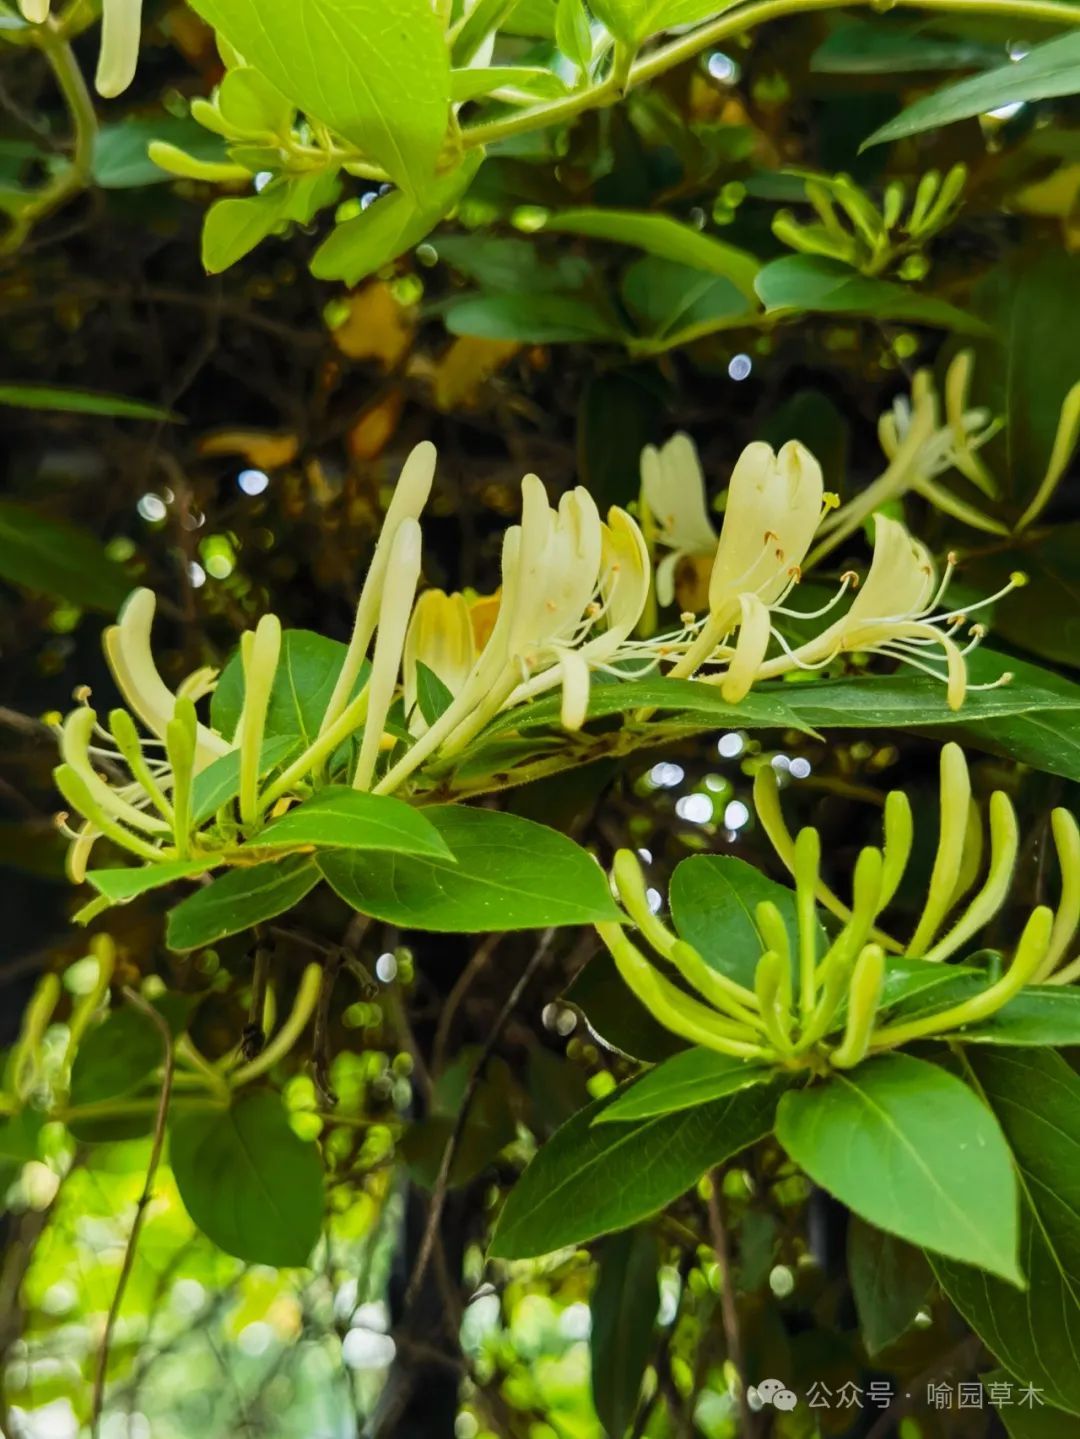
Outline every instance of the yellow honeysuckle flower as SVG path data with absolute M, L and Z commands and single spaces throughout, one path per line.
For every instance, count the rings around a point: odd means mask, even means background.
M 656 566 L 655 577 L 657 598 L 662 605 L 671 604 L 675 591 L 675 574 L 681 560 L 687 557 L 713 554 L 718 538 L 708 512 L 704 477 L 695 445 L 687 434 L 677 433 L 661 447 L 645 446 L 641 456 L 641 496 L 644 508 L 655 527 L 657 541 L 669 551 Z
M 478 651 L 473 622 L 473 612 L 463 594 L 448 594 L 440 589 L 430 589 L 420 595 L 416 602 L 406 636 L 403 659 L 403 691 L 410 732 L 419 735 L 429 727 L 418 705 L 418 663 L 425 664 L 453 696 L 461 690 L 476 661 Z

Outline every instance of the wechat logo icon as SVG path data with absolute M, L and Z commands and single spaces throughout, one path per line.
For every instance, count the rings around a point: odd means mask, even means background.
M 751 1400 L 756 1396 L 758 1402 L 754 1407 L 763 1407 L 770 1404 L 777 1409 L 785 1411 L 793 1410 L 797 1403 L 797 1395 L 777 1379 L 769 1378 L 750 1389 Z

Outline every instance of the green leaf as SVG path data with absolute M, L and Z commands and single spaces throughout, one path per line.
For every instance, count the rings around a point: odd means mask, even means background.
M 549 254 L 539 251 L 535 241 L 473 232 L 468 235 L 441 235 L 438 244 L 438 257 L 463 275 L 473 279 L 485 290 L 514 294 L 525 288 L 548 291 L 585 291 L 596 284 L 595 270 L 587 259 L 559 251 Z
M 496 90 L 511 90 L 532 95 L 539 99 L 554 99 L 567 94 L 567 88 L 558 76 L 545 69 L 523 66 L 493 66 L 480 69 L 471 68 L 453 71 L 451 75 L 451 100 L 456 103 L 466 102 L 487 96 Z
M 619 918 L 603 871 L 588 852 L 557 831 L 510 814 L 455 805 L 426 807 L 424 815 L 441 835 L 455 861 L 341 851 L 327 851 L 317 856 L 318 868 L 340 897 L 360 912 L 404 927 L 443 932 L 471 933 L 593 923 Z
M 682 713 L 670 722 L 682 724 L 682 717 L 700 717 L 703 727 L 723 724 L 735 729 L 794 728 L 806 731 L 822 728 L 903 728 L 965 724 L 976 734 L 986 720 L 1047 710 L 1074 711 L 1080 707 L 1080 687 L 1029 666 L 1027 672 L 1040 678 L 968 694 L 960 711 L 947 709 L 943 684 L 905 671 L 891 676 L 870 676 L 794 684 L 782 683 L 760 685 L 735 706 L 724 702 L 716 686 L 703 681 L 664 679 L 631 680 L 592 684 L 588 712 L 591 719 L 647 707 Z M 482 732 L 485 740 L 505 731 L 523 731 L 540 726 L 559 728 L 560 699 L 556 695 L 504 713 Z M 1022 679 L 1014 661 L 987 651 L 973 657 L 982 661 L 987 679 L 1012 669 Z
M 228 1109 L 179 1114 L 170 1125 L 170 1161 L 183 1204 L 199 1229 L 224 1252 L 249 1262 L 279 1267 L 305 1264 L 320 1235 L 324 1210 L 322 1163 L 317 1146 L 295 1135 L 279 1097 L 266 1090 L 241 1095 Z
M 469 11 L 454 38 L 451 54 L 453 66 L 469 66 L 482 47 L 484 42 L 492 33 L 497 31 L 516 8 L 517 0 L 476 0 Z
M 853 1216 L 848 1231 L 848 1266 L 863 1340 L 870 1356 L 876 1355 L 902 1336 L 910 1327 L 929 1296 L 933 1283 L 933 1274 L 921 1250 Z
M 914 103 L 876 131 L 863 143 L 862 148 L 909 136 L 987 112 L 1007 104 L 1080 93 L 1080 34 L 1071 32 L 1034 47 L 1021 59 L 958 82 Z
M 752 865 L 734 857 L 698 855 L 680 862 L 671 879 L 669 898 L 672 916 L 680 937 L 690 943 L 710 966 L 752 989 L 757 963 L 769 947 L 759 931 L 755 917 L 756 904 L 771 900 L 779 909 L 787 928 L 793 961 L 797 958 L 799 945 L 794 891 L 769 879 Z
M 1000 1369 L 981 1376 L 983 1387 L 994 1405 L 1010 1439 L 1080 1439 L 1080 1417 L 1048 1404 L 1040 1395 L 1021 1401 L 1020 1396 L 1029 1389 L 1027 1383 L 1019 1384 L 1005 1370 Z M 994 1401 L 991 1387 L 994 1383 L 1006 1386 L 1003 1401 Z
M 83 1036 L 76 1053 L 71 1072 L 70 1101 L 73 1106 L 89 1105 L 128 1094 L 143 1084 L 164 1061 L 163 1035 L 149 1016 L 133 1006 L 127 1005 L 108 1013 L 102 1022 Z M 182 1032 L 195 1001 L 193 996 L 165 994 L 153 1004 L 166 1020 L 174 1036 Z
M 1021 1246 L 1028 1282 L 1026 1293 L 972 1268 L 930 1256 L 936 1276 L 955 1307 L 1017 1381 L 1041 1387 L 1049 1402 L 1073 1414 L 1080 1414 L 1080 1269 L 1080 1080 L 1061 1057 L 1046 1051 L 987 1050 L 967 1053 L 967 1063 L 1004 1132 L 1018 1172 L 1021 1195 Z M 973 1181 L 969 1194 L 980 1193 Z
M 727 1057 L 710 1050 L 696 1047 L 676 1054 L 642 1076 L 628 1088 L 623 1088 L 614 1104 L 600 1115 L 598 1122 L 627 1122 L 680 1111 L 710 1102 L 748 1087 L 766 1082 L 772 1077 L 772 1070 Z
M 432 178 L 447 129 L 449 113 L 449 57 L 442 21 L 429 0 L 395 0 L 391 7 L 382 0 L 195 0 L 194 8 L 218 30 L 241 55 L 304 112 L 355 145 L 386 170 L 396 184 L 418 201 Z
M 638 247 L 657 257 L 729 280 L 751 303 L 755 303 L 755 280 L 761 270 L 761 262 L 750 253 L 706 235 L 665 215 L 617 209 L 580 209 L 558 212 L 547 218 L 545 230 L 582 235 Z
M 894 24 L 876 16 L 873 20 L 851 20 L 839 24 L 813 54 L 810 65 L 811 72 L 831 74 L 886 75 L 909 72 L 985 67 L 1000 60 L 1002 49 L 965 38 L 937 33 L 926 29 L 924 22 Z
M 768 314 L 811 313 L 842 314 L 900 321 L 950 329 L 972 334 L 986 334 L 986 327 L 982 321 L 933 296 L 923 295 L 888 280 L 863 277 L 840 261 L 821 256 L 793 254 L 771 261 L 758 273 L 755 289 Z
M 1018 696 L 1037 695 L 1039 701 L 1003 716 L 987 715 L 976 723 L 964 724 L 965 719 L 973 717 L 966 706 L 953 717 L 961 721 L 959 734 L 950 726 L 950 736 L 1048 772 L 1080 780 L 1080 728 L 1076 721 L 1076 700 L 1080 686 L 1045 669 L 1012 657 L 1008 660 L 979 650 L 969 660 L 969 674 L 974 683 L 994 679 L 1006 666 L 1014 675 L 1014 682 L 1005 688 L 1014 691 Z M 1054 626 L 1039 624 L 1042 632 Z
M 445 324 L 452 334 L 536 344 L 614 341 L 624 338 L 622 330 L 607 306 L 587 296 L 563 295 L 541 291 L 515 294 L 471 294 L 449 301 L 444 310 Z
M 590 0 L 591 8 L 597 16 L 617 38 L 634 47 L 652 34 L 671 27 L 687 25 L 716 15 L 725 8 L 723 0 Z
M 114 904 L 124 903 L 151 890 L 171 884 L 181 879 L 197 877 L 220 863 L 213 855 L 197 859 L 168 861 L 159 864 L 88 871 L 86 878 L 92 887 Z
M 964 1083 L 937 1066 L 900 1053 L 872 1059 L 850 1072 L 837 1072 L 825 1083 L 786 1093 L 777 1111 L 777 1137 L 792 1158 L 815 1181 L 867 1221 L 910 1242 L 972 1264 L 1019 1285 L 1024 1282 L 1017 1260 L 1018 1218 L 1017 1188 L 1009 1151 L 994 1115 Z
M 240 786 L 240 750 L 232 750 L 213 761 L 194 777 L 192 789 L 192 821 L 195 826 L 200 825 L 238 795 Z M 294 734 L 276 734 L 264 738 L 260 754 L 260 778 L 265 776 L 297 746 Z
M 215 201 L 207 213 L 203 226 L 201 255 L 203 266 L 209 274 L 218 274 L 229 268 L 251 251 L 279 225 L 285 221 L 290 198 L 288 183 L 279 181 L 269 185 L 260 193 L 244 198 L 228 198 Z
M 497 1224 L 489 1253 L 498 1258 L 532 1258 L 627 1227 L 650 1217 L 689 1189 L 710 1169 L 766 1135 L 772 1126 L 778 1085 L 753 1087 L 673 1116 L 664 1115 L 634 1124 L 596 1124 L 596 1120 L 623 1091 L 618 1090 L 580 1111 L 542 1147 L 510 1193 Z
M 758 311 L 749 308 L 745 297 L 730 279 L 653 256 L 646 256 L 631 265 L 622 278 L 621 291 L 624 302 L 647 335 L 656 340 L 664 340 L 669 348 L 717 331 L 752 322 Z
M 132 588 L 131 582 L 120 566 L 109 559 L 102 545 L 93 535 L 64 521 L 45 517 L 35 511 L 5 500 L 0 500 L 0 578 L 33 591 L 63 599 L 79 606 L 115 614 Z
M 117 124 L 101 126 L 94 138 L 93 177 L 95 185 L 107 189 L 128 189 L 167 182 L 172 176 L 149 157 L 148 149 L 154 141 L 177 147 L 202 164 L 222 164 L 227 158 L 224 141 L 187 117 L 174 117 L 159 113 L 145 118 L 129 118 Z
M 1070 986 L 1047 985 L 1027 987 L 988 1019 L 952 1033 L 950 1037 L 959 1043 L 1054 1048 L 1080 1046 L 1080 990 Z M 986 977 L 953 975 L 952 982 L 901 1006 L 895 1018 L 927 1014 L 964 1001 L 982 992 L 990 982 Z
M 391 796 L 369 794 L 344 786 L 328 786 L 268 825 L 251 843 L 251 848 L 290 848 L 300 845 L 368 851 L 383 851 L 406 855 L 427 856 L 452 864 L 453 856 L 442 836 L 421 810 Z
M 433 725 L 453 701 L 453 694 L 434 671 L 422 661 L 417 660 L 416 664 L 417 704 L 422 717 L 428 726 Z
M 178 416 L 158 406 L 116 395 L 47 385 L 14 383 L 0 385 L 0 404 L 25 409 L 169 422 L 177 421 Z
M 308 856 L 295 855 L 247 868 L 233 869 L 185 899 L 169 913 L 167 943 L 173 950 L 184 951 L 203 947 L 285 912 L 299 902 L 319 881 L 319 872 Z
M 482 151 L 474 150 L 455 169 L 426 183 L 420 201 L 403 189 L 377 199 L 357 216 L 336 226 L 315 252 L 311 265 L 312 274 L 321 279 L 339 279 L 350 285 L 383 267 L 420 243 L 454 206 L 471 183 L 483 158 Z
M 642 1383 L 650 1359 L 660 1300 L 658 1277 L 659 1256 L 655 1236 L 643 1226 L 606 1239 L 596 1250 L 597 1279 L 590 1300 L 591 1329 L 590 1344 L 592 1392 L 595 1409 L 607 1435 L 623 1436 L 630 1427 L 637 1409 Z
M 294 748 L 306 748 L 317 738 L 322 720 L 348 651 L 344 644 L 308 630 L 290 629 L 283 633 L 280 657 L 271 692 L 265 724 L 263 758 L 265 762 L 270 740 L 288 738 Z M 223 669 L 211 701 L 211 720 L 214 728 L 228 739 L 233 738 L 241 713 L 244 694 L 243 669 L 237 652 Z M 367 676 L 366 664 L 352 693 L 358 693 Z
M 584 0 L 558 0 L 555 12 L 555 39 L 558 49 L 581 71 L 587 71 L 592 59 L 593 46 L 590 22 L 584 6 Z

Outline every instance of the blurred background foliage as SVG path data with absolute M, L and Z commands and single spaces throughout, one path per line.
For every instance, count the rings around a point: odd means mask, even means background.
M 864 139 L 941 81 L 998 64 L 1046 35 L 982 16 L 806 15 L 700 55 L 616 106 L 494 148 L 453 217 L 414 250 L 353 288 L 310 275 L 320 225 L 289 223 L 221 275 L 203 272 L 199 228 L 218 186 L 170 176 L 146 156 L 152 138 L 216 161 L 223 148 L 188 115 L 223 73 L 211 33 L 190 9 L 148 3 L 138 77 L 122 100 L 99 104 L 89 186 L 7 249 L 0 272 L 4 494 L 0 502 L 0 858 L 4 859 L 0 1042 L 13 1042 L 23 1006 L 43 971 L 66 971 L 70 998 L 87 952 L 54 823 L 52 721 L 80 683 L 107 690 L 99 634 L 135 581 L 158 592 L 168 680 L 225 658 L 241 630 L 271 606 L 289 623 L 343 636 L 399 460 L 422 437 L 438 443 L 441 464 L 427 532 L 429 584 L 490 590 L 521 473 L 535 469 L 555 494 L 579 478 L 603 504 L 635 499 L 640 448 L 685 428 L 697 441 L 714 496 L 748 440 L 800 438 L 821 458 L 828 485 L 849 500 L 882 469 L 875 425 L 922 365 L 943 369 L 963 345 L 975 351 L 972 398 L 1009 422 L 982 454 L 999 480 L 998 534 L 977 533 L 909 494 L 905 513 L 936 551 L 961 550 L 963 582 L 986 589 L 1019 565 L 1033 582 L 994 617 L 997 647 L 1069 670 L 1080 666 L 1080 491 L 1067 479 L 1037 526 L 1012 533 L 1043 477 L 1064 396 L 1080 371 L 1080 332 L 1072 319 L 1080 262 L 1080 110 L 1069 96 L 1021 103 L 862 151 Z M 628 1071 L 619 1050 L 659 1058 L 667 1042 L 580 939 L 419 937 L 362 925 L 324 890 L 274 935 L 272 982 L 285 1009 L 305 960 L 346 944 L 377 977 L 374 993 L 342 973 L 322 1039 L 338 1106 L 329 1110 L 300 1048 L 277 1075 L 299 1133 L 322 1138 L 327 1167 L 324 1233 L 311 1268 L 277 1270 L 227 1257 L 196 1231 L 161 1167 L 109 1355 L 104 1439 L 352 1436 L 726 1436 L 736 1433 L 706 1193 L 693 1192 L 650 1226 L 550 1260 L 484 1268 L 484 1242 L 501 1195 L 550 1129 Z M 852 1227 L 767 1144 L 728 1172 L 724 1186 L 747 1374 L 895 1386 L 896 1403 L 829 1413 L 825 1433 L 933 1437 L 1001 1432 L 988 1407 L 937 1414 L 922 1401 L 927 1383 L 984 1375 L 993 1363 L 904 1246 Z M 69 1439 L 86 1430 L 95 1362 L 147 1161 L 151 1115 L 134 1136 L 1 1127 L 0 1426 L 12 1438 Z M 933 804 L 937 748 L 923 736 L 751 737 L 734 732 L 687 741 L 618 769 L 606 762 L 511 794 L 511 808 L 569 829 L 606 860 L 619 844 L 642 850 L 658 893 L 678 859 L 701 849 L 772 863 L 757 839 L 748 790 L 755 766 L 771 762 L 798 791 L 797 809 L 823 829 L 836 870 L 849 862 L 883 792 L 900 775 L 917 808 Z M 966 166 L 962 196 L 942 229 L 882 260 L 876 278 L 840 300 L 811 263 L 791 314 L 741 316 L 731 285 L 650 247 L 558 216 L 601 208 L 664 216 L 769 261 L 793 253 L 784 238 L 815 222 L 806 179 L 847 174 L 870 197 Z M 159 899 L 110 915 L 122 976 L 192 997 L 198 1045 L 213 1058 L 235 1045 L 250 1005 L 250 951 L 241 939 L 188 959 L 164 949 Z M 0 202 L 17 230 L 20 192 L 46 182 L 68 146 L 69 118 L 41 55 L 19 48 L 0 56 Z M 438 1166 L 473 1063 L 529 959 L 537 961 L 471 1102 L 427 1275 L 405 1304 Z M 982 754 L 975 781 L 1011 790 L 1035 835 L 1069 785 Z M 556 5 L 520 0 L 500 41 L 506 64 L 550 64 Z M 1042 849 L 1022 856 L 1017 903 L 1042 892 Z M 1080 739 L 1051 713 L 1040 718 L 1067 769 Z M 806 1411 L 758 1416 L 786 1435 L 816 1432 Z M 66 1046 L 64 1000 L 45 1039 L 53 1055 Z M 1035 1418 L 1003 1409 L 1011 1434 L 1035 1435 Z M 582 1023 L 581 1010 L 605 1014 L 608 1047 Z M 89 31 L 73 47 L 88 72 L 95 43 Z M 345 202 L 359 209 L 379 187 L 359 183 Z M 857 533 L 834 561 L 864 552 Z

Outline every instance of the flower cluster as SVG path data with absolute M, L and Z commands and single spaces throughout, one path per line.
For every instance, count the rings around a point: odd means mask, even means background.
M 763 945 L 752 989 L 724 973 L 722 955 L 704 956 L 672 932 L 652 910 L 637 856 L 625 849 L 616 856 L 612 879 L 629 918 L 664 966 L 645 956 L 619 923 L 597 926 L 624 980 L 660 1023 L 678 1036 L 724 1055 L 790 1068 L 847 1069 L 873 1054 L 932 1037 L 964 1037 L 1007 1006 L 1027 985 L 1065 985 L 1080 975 L 1080 959 L 1066 960 L 1080 921 L 1080 828 L 1070 811 L 1056 808 L 1050 821 L 1062 880 L 1057 910 L 1041 905 L 1031 911 L 1004 972 L 961 966 L 940 990 L 943 998 L 906 1015 L 903 1002 L 932 984 L 932 969 L 972 945 L 1005 905 L 1020 844 L 1015 811 L 1005 792 L 992 793 L 988 807 L 989 845 L 985 846 L 981 814 L 972 797 L 968 768 L 960 746 L 947 744 L 941 754 L 939 840 L 920 915 L 906 944 L 878 926 L 907 872 L 915 838 L 911 806 L 903 791 L 889 792 L 884 805 L 883 845 L 863 848 L 854 867 L 850 904 L 842 900 L 821 878 L 821 835 L 810 826 L 793 836 L 783 820 L 775 771 L 763 765 L 755 780 L 755 806 L 769 840 L 795 880 L 793 932 L 776 902 L 764 901 L 756 905 L 756 926 Z M 821 908 L 835 920 L 828 938 L 821 922 Z M 666 966 L 683 980 L 684 988 L 663 972 Z
M 352 636 L 316 735 L 286 761 L 268 765 L 264 742 L 283 644 L 280 622 L 270 613 L 240 639 L 243 708 L 231 738 L 200 722 L 195 706 L 215 685 L 214 672 L 201 670 L 170 691 L 155 664 L 150 637 L 156 602 L 150 591 L 137 590 L 104 640 L 110 668 L 127 705 L 100 721 L 86 696 L 62 726 L 57 786 L 84 823 L 72 834 L 71 873 L 81 880 L 95 839 L 105 836 L 145 861 L 252 863 L 263 824 L 328 781 L 387 795 L 414 783 L 419 772 L 446 775 L 496 716 L 558 690 L 564 729 L 577 730 L 587 717 L 592 674 L 626 682 L 653 668 L 675 679 L 694 677 L 718 684 L 725 701 L 738 702 L 757 683 L 797 669 L 820 669 L 844 653 L 863 651 L 905 660 L 946 680 L 949 705 L 960 705 L 966 689 L 965 651 L 982 635 L 977 625 L 965 649 L 953 638 L 970 611 L 935 612 L 953 568 L 951 559 L 940 584 L 928 552 L 897 521 L 878 515 L 871 570 L 846 612 L 795 648 L 787 642 L 776 617 L 809 620 L 831 611 L 858 581 L 846 574 L 834 599 L 817 612 L 799 615 L 784 605 L 828 506 L 820 468 L 808 450 L 793 441 L 776 454 L 765 444 L 750 444 L 734 467 L 722 529 L 715 541 L 706 614 L 683 614 L 679 632 L 645 639 L 636 634 L 654 579 L 649 547 L 635 519 L 616 506 L 603 519 L 588 492 L 579 486 L 551 506 L 539 478 L 522 480 L 522 518 L 503 535 L 500 590 L 480 599 L 421 589 L 423 512 L 435 474 L 435 448 L 421 443 L 405 463 L 359 596 Z M 649 503 L 667 540 L 687 521 L 703 542 L 708 524 L 698 488 L 685 495 L 677 483 L 693 450 L 678 436 L 661 452 L 647 451 L 643 460 Z M 655 581 L 666 595 L 672 567 L 662 560 Z M 926 656 L 936 648 L 946 663 L 939 671 Z

